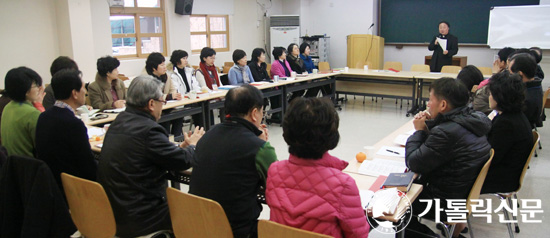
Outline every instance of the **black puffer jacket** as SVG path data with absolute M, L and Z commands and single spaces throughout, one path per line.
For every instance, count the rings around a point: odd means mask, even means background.
M 143 111 L 127 107 L 125 111 L 120 113 L 110 127 L 104 141 L 99 164 L 97 178 L 99 183 L 103 186 L 112 206 L 116 222 L 117 237 L 131 237 L 142 236 L 160 230 L 171 229 L 170 217 L 166 197 L 166 191 L 167 183 L 166 174 L 168 170 L 184 170 L 190 168 L 191 160 L 194 155 L 194 146 L 190 146 L 184 149 L 180 148 L 169 141 L 167 133 L 164 128 L 155 121 L 153 116 Z
M 429 127 L 430 131 L 416 131 L 408 140 L 406 146 L 406 164 L 409 169 L 422 175 L 427 183 L 424 189 L 431 193 L 436 197 L 442 198 L 461 199 L 467 198 L 469 192 L 484 163 L 488 160 L 491 147 L 488 142 L 486 136 L 491 127 L 491 122 L 483 113 L 474 111 L 466 107 L 461 107 L 436 117 Z

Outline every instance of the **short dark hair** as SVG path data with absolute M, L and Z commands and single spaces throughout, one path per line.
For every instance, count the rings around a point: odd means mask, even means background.
M 200 55 L 200 59 L 204 64 L 204 58 L 206 58 L 210 56 L 216 55 L 216 51 L 213 49 L 209 47 L 204 47 L 201 51 Z
M 186 51 L 182 50 L 174 50 L 170 58 L 170 62 L 172 63 L 174 67 L 178 65 L 181 61 L 182 58 L 188 57 L 188 53 Z
M 498 51 L 497 55 L 499 56 L 500 61 L 506 62 L 509 57 L 510 56 L 515 53 L 515 49 L 510 47 L 506 47 Z
M 543 54 L 543 52 L 541 48 L 539 47 L 533 47 L 529 48 L 529 49 L 536 54 L 534 54 L 537 64 L 541 62 Z
M 260 110 L 264 105 L 263 95 L 260 90 L 253 86 L 247 85 L 242 85 L 242 86 L 229 90 L 225 97 L 225 104 L 224 102 L 225 109 L 225 113 L 230 116 L 237 117 L 244 117 L 251 111 L 255 108 Z
M 274 55 L 275 60 L 278 60 L 281 55 L 282 57 L 282 54 L 287 50 L 283 47 L 274 47 L 273 52 L 272 50 L 273 57 Z
M 298 47 L 299 50 L 299 46 L 295 43 L 291 43 L 287 48 L 287 50 L 288 54 L 292 54 L 293 48 L 294 46 Z
M 240 49 L 236 49 L 233 53 L 232 55 L 233 61 L 236 65 L 237 63 L 240 59 L 241 59 L 246 56 L 246 52 Z
M 154 69 L 157 69 L 159 65 L 165 62 L 165 58 L 162 54 L 157 52 L 153 52 L 148 56 L 146 60 L 146 64 L 145 68 L 148 74 L 151 75 L 153 74 Z
M 120 62 L 118 59 L 111 56 L 104 56 L 106 57 L 102 57 L 97 60 L 97 70 L 99 75 L 103 77 L 106 77 L 108 72 L 109 73 L 116 69 L 120 66 Z
M 15 101 L 20 102 L 24 102 L 26 99 L 26 94 L 31 88 L 33 82 L 38 86 L 42 86 L 42 80 L 40 76 L 33 70 L 29 68 L 22 66 L 23 67 L 14 68 L 8 71 L 5 77 L 5 94 L 10 98 Z
M 340 136 L 338 131 L 339 123 L 339 117 L 331 101 L 326 98 L 305 98 L 299 97 L 292 101 L 286 113 L 282 124 L 283 130 L 283 136 L 285 141 L 289 146 L 289 153 L 304 159 L 321 159 L 324 153 L 335 148 L 339 142 Z
M 262 48 L 255 48 L 252 53 L 251 57 L 251 61 L 257 63 L 258 61 L 258 57 L 260 57 L 262 53 L 265 54 L 265 50 Z
M 430 92 L 433 92 L 434 96 L 440 100 L 444 99 L 450 104 L 451 108 L 456 108 L 464 106 L 468 103 L 469 99 L 469 92 L 465 85 L 452 78 L 448 77 L 444 77 L 434 81 L 431 85 L 429 89 Z
M 307 47 L 310 47 L 311 48 L 309 44 L 307 42 L 303 42 L 300 46 L 300 54 L 304 54 L 305 51 Z
M 451 29 L 451 27 L 450 23 L 444 20 L 443 20 L 439 22 L 438 26 L 443 23 L 447 25 L 449 29 L 450 27 Z
M 507 71 L 503 71 L 499 73 L 494 75 L 489 83 L 488 88 L 493 98 L 497 103 L 497 108 L 503 112 L 508 112 L 512 113 L 521 112 L 522 108 L 525 98 L 525 88 L 521 78 L 518 74 L 511 74 Z
M 534 78 L 537 67 L 537 65 L 536 61 L 532 55 L 528 53 L 518 53 L 520 54 L 515 54 L 511 57 L 510 62 L 515 62 L 511 65 L 513 66 L 509 69 L 514 73 L 518 73 L 520 71 L 528 78 Z
M 54 94 L 56 100 L 64 100 L 69 98 L 72 94 L 72 90 L 76 90 L 79 93 L 82 87 L 81 71 L 73 69 L 63 69 L 58 72 L 53 76 L 51 84 Z
M 483 76 L 480 70 L 475 66 L 471 65 L 468 65 L 463 68 L 462 68 L 457 76 L 457 80 L 464 84 L 467 88 L 470 92 L 471 91 L 474 85 L 479 85 L 480 82 L 484 80 Z
M 75 61 L 72 59 L 66 56 L 58 56 L 52 63 L 50 69 L 51 76 L 52 76 L 56 73 L 62 69 L 73 69 L 77 70 L 79 69 Z

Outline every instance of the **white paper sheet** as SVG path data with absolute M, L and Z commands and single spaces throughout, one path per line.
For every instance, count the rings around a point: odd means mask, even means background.
M 372 176 L 376 176 L 382 175 L 387 176 L 391 173 L 402 173 L 406 170 L 406 166 L 404 162 L 376 158 L 372 160 L 365 160 L 358 169 L 358 173 Z
M 396 157 L 400 157 L 404 158 L 405 156 L 405 148 L 401 147 L 397 147 L 383 146 L 377 153 L 377 155 L 390 156 Z
M 410 136 L 409 134 L 401 134 L 399 135 L 395 138 L 393 142 L 399 145 L 404 146 L 406 145 L 407 141 Z
M 361 206 L 364 208 L 362 209 L 366 209 L 374 194 L 374 192 L 370 190 L 359 190 L 359 193 L 361 201 Z
M 405 134 L 410 135 L 412 135 L 417 131 L 414 129 L 411 130 L 406 132 Z
M 438 43 L 444 52 L 445 51 L 447 50 L 447 39 L 436 38 L 438 39 Z
M 102 136 L 104 133 L 103 128 L 95 127 L 88 127 L 87 133 L 90 140 L 93 136 Z
M 125 107 L 123 108 L 112 109 L 104 110 L 104 112 L 109 113 L 119 113 L 125 110 Z

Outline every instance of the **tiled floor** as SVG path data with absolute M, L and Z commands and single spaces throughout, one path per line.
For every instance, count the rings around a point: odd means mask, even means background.
M 358 97 L 348 96 L 348 101 L 344 104 L 340 113 L 340 129 L 341 139 L 336 149 L 330 152 L 333 155 L 345 160 L 353 160 L 357 152 L 362 151 L 364 146 L 372 145 L 411 119 L 411 117 L 406 117 L 407 105 L 405 101 L 402 109 L 393 99 L 386 99 L 373 102 L 369 96 L 363 105 L 363 97 Z M 546 215 L 550 210 L 550 198 L 545 197 L 550 194 L 550 186 L 544 184 L 550 181 L 550 140 L 546 139 L 550 133 L 550 121 L 547 121 L 548 126 L 539 130 L 544 148 L 538 151 L 538 156 L 532 159 L 530 168 L 525 178 L 524 185 L 519 194 L 519 198 L 541 199 L 543 214 L 537 214 L 535 218 L 543 222 L 533 224 L 520 222 L 521 232 L 515 237 L 549 237 L 550 231 L 549 221 Z M 487 238 L 508 237 L 506 225 L 498 223 L 498 214 L 492 214 L 493 223 L 489 224 L 482 218 L 473 218 L 472 225 L 475 237 Z M 279 160 L 288 159 L 288 153 L 287 146 L 282 136 L 282 129 L 277 123 L 269 126 L 271 144 L 275 147 Z M 269 208 L 265 204 L 260 219 L 269 219 Z M 369 237 L 393 237 L 393 235 L 385 235 L 373 230 Z M 485 196 L 481 198 L 492 198 L 493 210 L 499 202 L 495 197 Z M 435 231 L 434 225 L 429 225 Z

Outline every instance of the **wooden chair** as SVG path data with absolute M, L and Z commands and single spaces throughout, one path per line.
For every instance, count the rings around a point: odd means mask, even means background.
M 429 65 L 421 64 L 415 64 L 411 66 L 411 71 L 418 72 L 430 72 L 430 68 Z
M 522 171 L 521 175 L 519 179 L 519 186 L 517 190 L 507 193 L 501 193 L 491 194 L 496 196 L 502 200 L 506 200 L 509 206 L 513 208 L 512 199 L 511 201 L 512 195 L 517 201 L 517 194 L 522 186 L 525 175 L 529 167 L 530 161 L 536 149 L 538 143 L 540 139 L 538 132 L 532 131 L 534 143 L 531 151 Z M 514 238 L 514 234 L 512 230 L 511 223 L 506 223 L 508 231 L 510 238 Z M 510 215 L 506 209 L 502 209 L 504 216 L 506 220 L 510 220 L 509 217 Z M 515 223 L 515 232 L 519 234 L 520 230 L 518 223 Z M 512 215 L 514 221 L 516 217 Z
M 222 66 L 230 67 L 234 66 L 234 62 L 224 62 L 224 65 Z
M 195 70 L 199 69 L 199 66 L 197 65 L 192 65 L 193 69 Z
M 441 72 L 442 73 L 451 73 L 458 74 L 461 69 L 461 67 L 460 66 L 456 66 L 446 65 L 442 67 Z
M 550 108 L 550 104 L 548 104 L 548 100 L 549 102 L 550 100 L 548 97 L 550 92 L 550 88 L 548 88 L 545 92 L 543 98 L 543 105 L 542 107 L 544 111 L 544 108 Z
M 205 237 L 232 238 L 233 234 L 229 222 L 223 209 L 218 203 L 212 200 L 185 193 L 173 188 L 167 188 L 167 197 L 172 223 L 173 230 L 176 237 L 200 238 Z
M 482 75 L 492 75 L 492 68 L 488 67 L 476 67 L 481 71 Z
M 390 69 L 391 68 L 396 69 L 394 70 L 402 71 L 402 63 L 400 62 L 387 61 L 389 62 L 385 62 L 384 65 L 383 69 L 386 70 Z
M 320 72 L 330 72 L 330 66 L 328 62 L 319 62 L 318 67 Z
M 284 225 L 272 221 L 264 220 L 258 220 L 258 238 L 328 238 L 333 237 L 326 235 L 300 229 Z
M 228 74 L 229 71 L 231 67 L 225 66 L 223 66 L 223 68 L 222 73 L 227 74 Z
M 494 151 L 495 150 L 491 149 L 489 158 L 482 168 L 477 177 L 467 198 L 466 204 L 466 208 L 468 212 L 467 216 L 466 214 L 467 225 L 471 237 L 473 238 L 473 231 L 471 226 L 469 217 L 470 217 L 472 210 L 472 206 L 473 200 L 479 199 L 481 190 L 490 166 L 492 159 L 494 155 Z M 452 237 L 455 228 L 458 223 L 454 223 L 442 222 L 440 220 L 439 224 L 441 224 L 443 228 L 446 237 Z
M 89 238 L 102 237 L 114 237 L 116 230 L 116 225 L 114 215 L 108 198 L 102 186 L 98 183 L 84 179 L 79 178 L 62 172 L 61 177 L 63 186 L 69 207 L 71 211 L 71 216 L 74 223 L 82 235 Z
M 266 63 L 266 70 L 269 77 L 271 78 L 271 71 L 270 73 L 271 67 L 272 65 L 268 63 Z

